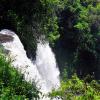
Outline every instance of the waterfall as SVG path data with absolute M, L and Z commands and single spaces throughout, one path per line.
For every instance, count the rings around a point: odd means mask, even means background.
M 59 71 L 57 66 L 56 61 L 54 54 L 51 49 L 48 42 L 42 43 L 42 41 L 38 43 L 37 43 L 36 60 L 34 62 L 36 63 L 34 63 L 27 57 L 26 52 L 24 49 L 24 48 L 18 36 L 13 32 L 9 30 L 5 29 L 0 32 L 0 35 L 2 35 L 2 39 L 4 34 L 4 39 L 6 34 L 6 36 L 8 36 L 6 39 L 8 39 L 9 41 L 6 40 L 2 42 L 1 43 L 6 51 L 8 51 L 8 55 L 11 57 L 12 61 L 12 65 L 24 74 L 25 78 L 25 80 L 30 81 L 30 80 L 33 81 L 34 79 L 35 83 L 36 81 L 37 87 L 41 88 L 40 91 L 44 92 L 42 93 L 47 93 L 51 91 L 54 87 L 55 89 L 59 87 L 60 83 L 59 78 Z M 12 37 L 14 39 L 10 41 L 9 39 L 7 38 Z M 46 98 L 45 100 L 47 100 Z
M 41 42 L 37 44 L 36 59 L 36 65 L 38 70 L 41 75 L 42 79 L 44 79 L 46 82 L 46 88 L 47 86 L 49 90 L 53 88 L 58 88 L 60 84 L 59 79 L 59 70 L 58 70 L 55 57 L 50 47 L 48 42 L 43 43 Z

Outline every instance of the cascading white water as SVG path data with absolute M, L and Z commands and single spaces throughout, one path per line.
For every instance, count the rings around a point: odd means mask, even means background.
M 32 80 L 30 81 L 35 80 L 33 81 L 37 82 L 37 87 L 41 87 L 40 91 L 42 91 L 44 93 L 50 92 L 53 88 L 55 88 L 59 87 L 60 83 L 59 78 L 59 70 L 58 70 L 56 62 L 55 57 L 50 47 L 49 48 L 49 43 L 47 42 L 43 44 L 42 42 L 41 42 L 37 44 L 36 59 L 35 64 L 33 64 L 33 62 L 27 57 L 26 52 L 24 49 L 24 48 L 20 40 L 17 35 L 13 32 L 9 30 L 5 29 L 1 31 L 0 34 L 5 35 L 5 34 L 9 36 L 12 36 L 14 38 L 13 41 L 5 42 L 1 43 L 7 51 L 8 50 L 9 50 L 9 54 L 11 58 L 12 60 L 13 58 L 13 62 L 12 63 L 15 68 L 19 68 L 17 69 L 22 71 L 21 72 L 25 75 L 25 78 L 27 81 Z M 46 98 L 45 100 L 47 100 Z
M 42 80 L 43 78 L 46 82 L 46 88 L 47 86 L 49 91 L 50 90 L 53 88 L 58 88 L 60 84 L 59 79 L 59 70 L 58 70 L 55 57 L 50 47 L 48 42 L 43 43 L 41 42 L 37 44 L 36 59 L 36 65 L 40 74 L 41 74 Z
M 19 68 L 17 69 L 19 70 L 25 75 L 25 79 L 28 81 L 33 80 L 38 81 L 39 79 L 38 85 L 41 84 L 42 85 L 41 82 L 43 83 L 44 82 L 40 80 L 42 80 L 41 75 L 39 73 L 37 68 L 35 64 L 32 63 L 30 59 L 27 58 L 26 51 L 25 51 L 23 46 L 17 35 L 13 32 L 8 30 L 2 30 L 0 33 L 1 34 L 5 34 L 9 36 L 9 35 L 13 37 L 14 39 L 14 40 L 9 42 L 3 43 L 2 44 L 4 47 L 4 49 L 9 50 L 9 55 L 13 61 L 12 63 L 15 68 Z M 45 89 L 45 85 L 44 87 L 42 86 L 42 88 Z

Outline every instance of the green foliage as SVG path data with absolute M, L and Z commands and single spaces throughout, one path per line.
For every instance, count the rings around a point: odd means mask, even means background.
M 86 1 L 80 0 L 72 0 L 74 1 L 67 0 L 65 4 L 65 10 L 66 16 L 62 15 L 62 18 L 65 17 L 68 19 L 62 19 L 67 23 L 68 23 L 68 25 L 64 23 L 63 24 L 62 26 L 59 26 L 63 29 L 62 32 L 64 35 L 64 37 L 70 37 L 66 34 L 71 35 L 72 38 L 75 34 L 76 36 L 75 35 L 75 39 L 71 40 L 72 41 L 76 44 L 79 44 L 77 45 L 79 49 L 80 47 L 81 49 L 81 45 L 83 45 L 82 43 L 84 43 L 85 46 L 86 44 L 89 50 L 90 49 L 91 51 L 91 46 L 90 46 L 87 44 L 91 44 L 89 43 L 93 44 L 93 46 L 92 44 L 93 48 L 96 43 L 95 39 L 96 41 L 96 39 L 94 35 L 94 33 L 92 33 L 92 29 L 91 27 L 94 23 L 94 26 L 97 26 L 99 23 L 96 25 L 95 21 L 96 23 L 97 21 L 95 20 L 99 20 L 99 11 L 100 13 L 99 9 L 100 11 L 99 6 L 100 4 L 99 3 L 94 5 L 95 2 L 92 0 L 84 0 Z M 72 26 L 71 25 L 70 29 L 68 27 L 70 23 Z M 68 28 L 67 30 L 64 30 L 64 28 Z M 71 15 L 67 15 L 68 12 L 68 14 L 72 14 Z M 87 48 L 84 47 L 84 49 L 88 49 Z M 69 34 L 70 33 L 74 33 L 73 34 Z M 97 32 L 96 35 L 98 34 Z M 72 16 L 72 20 L 71 18 Z M 67 20 L 67 22 L 65 21 Z M 67 13 L 66 12 L 67 10 Z M 67 18 L 68 17 L 70 18 Z
M 39 98 L 39 93 L 40 93 L 39 91 L 36 87 L 36 86 L 34 82 L 30 83 L 31 82 L 26 82 L 23 75 L 17 71 L 14 67 L 11 66 L 11 62 L 9 59 L 8 61 L 4 54 L 0 53 L 0 100 L 31 100 L 32 98 L 37 99 Z
M 66 81 L 62 81 L 61 84 L 60 88 L 57 90 L 53 90 L 51 94 L 50 92 L 50 97 L 53 98 L 53 97 L 57 98 L 61 98 L 63 100 L 99 100 L 100 98 L 100 90 L 99 92 L 100 88 L 100 84 L 94 80 L 89 83 L 84 80 L 79 79 L 76 75 L 73 75 L 71 79 L 67 79 Z
M 46 36 L 52 45 L 53 44 L 54 44 L 60 36 L 58 29 L 59 28 L 58 24 L 58 20 L 57 13 L 59 13 L 64 7 L 61 1 L 59 0 L 41 0 L 42 5 L 45 10 L 42 12 L 44 13 L 43 16 L 42 25 L 44 34 L 46 34 Z
M 90 74 L 90 71 L 88 70 L 92 69 L 91 71 L 91 73 L 95 72 L 96 74 L 96 70 L 98 70 L 99 69 L 98 64 L 99 59 L 98 61 L 99 56 L 98 56 L 100 52 L 99 44 L 100 38 L 99 40 L 100 34 L 100 3 L 99 1 L 89 0 L 64 0 L 63 2 L 64 8 L 61 12 L 59 17 L 60 17 L 58 21 L 59 21 L 59 31 L 61 40 L 63 47 L 70 51 L 71 51 L 71 49 L 73 54 L 74 52 L 75 56 L 73 56 L 73 60 L 72 64 L 74 64 L 77 69 L 79 69 L 79 67 L 84 74 L 83 70 L 86 70 L 88 75 L 89 72 Z M 92 60 L 89 58 L 93 58 Z M 97 47 L 98 45 L 98 49 Z
M 13 22 L 12 21 L 13 25 L 15 25 L 17 31 L 20 32 L 21 32 L 22 25 L 24 24 L 24 18 L 20 18 L 14 11 L 10 10 L 8 10 L 7 18 L 8 16 L 10 20 L 11 19 Z
M 25 47 L 25 48 L 27 51 L 28 56 L 34 56 L 35 54 L 36 44 L 35 35 L 38 35 L 39 32 L 36 31 L 41 29 L 39 27 L 37 28 L 36 25 L 34 25 L 35 22 L 39 21 L 41 18 L 37 16 L 40 15 L 40 16 L 42 15 L 38 13 L 40 12 L 38 11 L 42 12 L 41 9 L 42 9 L 41 6 L 40 0 L 33 0 L 35 1 L 31 0 L 27 1 L 28 0 L 16 0 L 18 1 L 14 0 L 12 1 L 10 0 L 0 0 L 0 29 L 6 29 L 4 28 L 12 30 L 17 33 L 20 38 Z M 36 27 L 34 28 L 33 25 Z
M 100 57 L 98 56 L 97 55 L 99 55 L 100 48 L 99 43 L 100 40 L 98 39 L 100 36 L 100 2 L 97 0 L 33 0 L 12 0 L 14 1 L 8 0 L 0 0 L 0 29 L 5 28 L 7 28 L 16 31 L 16 33 L 20 38 L 29 57 L 34 57 L 35 55 L 36 47 L 36 43 L 40 36 L 45 34 L 51 45 L 52 44 L 59 43 L 57 40 L 61 40 L 61 44 L 64 45 L 64 48 L 71 49 L 69 50 L 75 52 L 75 56 L 73 56 L 73 60 L 77 66 L 80 65 L 81 57 L 79 57 L 83 52 L 84 51 L 88 51 L 86 52 L 91 53 L 95 56 L 96 55 L 96 61 L 97 61 L 98 61 Z M 83 67 L 87 63 L 85 62 L 90 60 L 84 60 L 83 65 Z M 99 65 L 98 62 L 95 62 L 98 63 L 94 65 L 97 67 Z M 90 66 L 88 65 L 87 65 L 89 70 Z

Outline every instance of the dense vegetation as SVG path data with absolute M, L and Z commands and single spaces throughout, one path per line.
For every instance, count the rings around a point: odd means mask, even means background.
M 99 15 L 100 17 L 100 4 L 98 0 L 33 0 L 16 0 L 18 1 L 14 0 L 13 1 L 9 0 L 0 0 L 0 29 L 7 28 L 13 30 L 18 34 L 22 41 L 29 57 L 32 55 L 34 56 L 35 55 L 36 43 L 39 38 L 41 34 L 45 34 L 47 39 L 50 41 L 50 44 L 57 45 L 55 44 L 59 39 L 62 48 L 63 48 L 73 52 L 70 53 L 73 54 L 72 61 L 71 60 L 72 64 L 76 70 L 76 71 L 79 75 L 80 76 L 86 76 L 87 74 L 91 74 L 91 75 L 95 74 L 96 79 L 100 78 L 99 72 L 100 70 L 99 65 L 100 51 L 99 44 L 100 38 L 99 40 L 100 26 L 99 28 L 100 24 L 99 25 L 100 20 Z
M 59 91 L 53 93 L 53 96 L 57 96 L 59 95 L 60 97 L 69 99 L 69 100 L 73 98 L 80 100 L 80 99 L 85 100 L 89 99 L 92 100 L 98 100 L 100 94 L 98 91 L 99 83 L 93 80 L 100 80 L 100 1 L 98 0 L 11 0 L 0 0 L 0 29 L 4 29 L 5 28 L 10 29 L 16 32 L 20 38 L 22 42 L 23 43 L 29 57 L 34 56 L 35 56 L 36 44 L 37 40 L 41 35 L 45 35 L 47 40 L 49 40 L 49 41 L 55 52 L 59 66 L 61 71 L 61 76 L 63 72 L 64 67 L 66 69 L 68 74 L 67 73 L 66 76 L 68 75 L 68 78 L 71 78 L 72 74 L 76 72 L 78 77 L 74 76 L 71 80 L 66 78 L 62 84 L 60 90 L 57 90 Z M 59 48 L 60 47 L 62 51 L 60 52 L 63 52 L 64 60 L 62 59 L 63 57 L 59 53 L 56 53 Z M 90 81 L 87 84 L 87 80 L 83 79 L 88 75 L 89 75 L 93 78 L 89 78 Z M 77 84 L 72 83 L 74 79 Z M 63 87 L 64 85 L 64 89 L 62 89 Z M 68 81 L 65 80 L 67 79 Z M 75 96 L 78 95 L 77 97 Z
M 30 100 L 34 98 L 35 100 L 39 99 L 39 93 L 40 93 L 38 89 L 37 90 L 36 86 L 34 82 L 33 83 L 31 82 L 26 82 L 23 75 L 19 72 L 13 67 L 11 66 L 11 62 L 9 59 L 8 61 L 4 54 L 0 52 L 0 100 Z
M 81 80 L 76 76 L 78 75 L 73 75 L 71 79 L 66 79 L 66 82 L 65 80 L 61 82 L 61 87 L 57 90 L 53 90 L 51 94 L 50 92 L 49 96 L 51 97 L 51 100 L 53 97 L 57 98 L 61 98 L 63 100 L 100 100 L 100 87 L 99 83 L 94 80 L 93 80 L 89 83 L 86 81 L 89 80 L 90 77 L 87 77 L 87 79 Z

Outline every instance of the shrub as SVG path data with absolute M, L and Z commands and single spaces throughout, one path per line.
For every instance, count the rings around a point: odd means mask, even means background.
M 19 72 L 12 66 L 11 65 L 11 60 L 7 60 L 7 59 L 4 54 L 0 53 L 0 100 L 26 100 L 24 99 L 28 100 L 26 99 L 31 100 L 33 98 L 38 99 L 39 97 L 39 93 L 40 93 L 38 89 L 37 89 L 35 84 L 34 82 L 32 83 L 26 82 L 23 75 Z
M 100 86 L 98 82 L 94 80 L 93 80 L 89 83 L 84 80 L 79 79 L 77 76 L 78 75 L 73 75 L 71 79 L 67 79 L 66 81 L 62 81 L 61 84 L 60 88 L 57 90 L 53 90 L 52 93 L 51 92 L 49 96 L 50 96 L 52 100 L 53 97 L 57 98 L 61 98 L 63 100 L 100 100 L 100 93 L 99 89 L 100 91 Z

